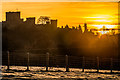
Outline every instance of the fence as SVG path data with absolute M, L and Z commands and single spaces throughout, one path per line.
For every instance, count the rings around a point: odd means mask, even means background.
M 100 69 L 106 69 L 111 71 L 112 74 L 112 70 L 120 70 L 120 60 L 118 59 L 110 58 L 94 57 L 87 57 L 83 56 L 83 57 L 76 56 L 60 55 L 54 55 L 47 52 L 46 54 L 31 53 L 27 52 L 12 52 L 6 51 L 8 52 L 4 52 L 2 56 L 2 65 L 7 65 L 7 69 L 9 70 L 10 68 L 8 67 L 13 65 L 16 66 L 25 66 L 27 67 L 27 71 L 29 71 L 29 66 L 44 66 L 46 67 L 46 71 L 48 71 L 48 67 L 64 67 L 66 68 L 66 72 L 69 72 L 69 68 L 82 68 L 83 73 L 84 71 L 84 69 L 97 69 L 97 71 L 98 73 Z

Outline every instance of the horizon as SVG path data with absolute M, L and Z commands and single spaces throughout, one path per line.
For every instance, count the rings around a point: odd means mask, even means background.
M 94 28 L 95 28 L 99 29 L 103 27 L 103 25 L 107 27 L 105 28 L 117 28 L 118 24 L 118 3 L 116 2 L 90 2 L 92 4 L 89 4 L 89 2 L 38 2 L 39 3 L 33 2 L 2 2 L 2 20 L 0 20 L 1 21 L 5 21 L 5 12 L 11 11 L 20 11 L 21 13 L 21 18 L 25 19 L 24 20 L 24 22 L 27 17 L 35 17 L 37 23 L 37 19 L 41 16 L 48 16 L 52 19 L 57 19 L 58 21 L 58 27 L 65 26 L 67 23 L 70 27 L 74 26 L 78 26 L 80 24 L 82 27 L 84 23 L 87 23 L 89 29 Z M 32 10 L 32 14 L 31 12 Z M 102 26 L 99 26 L 100 25 Z

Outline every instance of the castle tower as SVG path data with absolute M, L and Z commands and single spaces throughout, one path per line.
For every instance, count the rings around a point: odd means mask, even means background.
M 53 29 L 56 29 L 57 27 L 57 20 L 51 20 L 51 25 Z
M 87 32 L 88 31 L 87 28 L 87 23 L 84 23 L 84 31 Z
M 82 29 L 80 25 L 79 24 L 79 29 L 81 33 L 82 31 Z
M 11 23 L 15 23 L 20 21 L 20 12 L 6 12 L 6 21 Z
M 35 23 L 35 17 L 28 17 L 30 18 L 26 18 L 26 21 L 28 25 L 34 25 Z

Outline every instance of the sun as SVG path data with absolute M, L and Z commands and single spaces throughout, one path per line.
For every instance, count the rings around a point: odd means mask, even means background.
M 97 29 L 99 29 L 103 28 L 104 25 L 105 27 L 106 28 L 110 29 L 117 28 L 117 26 L 115 25 L 109 25 L 105 24 L 101 24 L 99 25 L 91 25 L 93 26 Z
M 119 27 L 115 25 L 109 25 L 103 24 L 105 25 L 91 25 L 93 26 L 99 31 L 95 31 L 97 32 L 101 35 L 108 34 L 114 34 L 112 32 L 114 32 L 114 31 L 112 31 L 112 29 L 117 29 Z M 116 34 L 117 32 L 117 30 L 115 30 L 115 32 Z
M 101 35 L 109 33 L 109 31 L 98 31 Z

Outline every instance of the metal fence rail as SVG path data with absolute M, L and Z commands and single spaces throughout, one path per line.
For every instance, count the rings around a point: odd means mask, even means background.
M 36 53 L 22 52 L 11 52 L 7 51 L 9 52 L 3 52 L 2 59 L 2 65 L 7 65 L 9 70 L 9 66 L 27 66 L 27 70 L 29 70 L 29 66 L 44 66 L 46 67 L 46 71 L 48 71 L 48 67 L 65 67 L 67 72 L 68 70 L 69 72 L 69 67 L 74 68 L 82 68 L 82 71 L 84 71 L 84 69 L 96 69 L 98 73 L 99 71 L 99 69 L 104 69 L 111 70 L 112 73 L 112 70 L 120 70 L 120 61 L 119 59 L 111 58 L 94 57 L 87 57 L 83 56 L 83 57 L 76 56 L 60 55 L 55 55 L 47 53 L 43 54 Z

